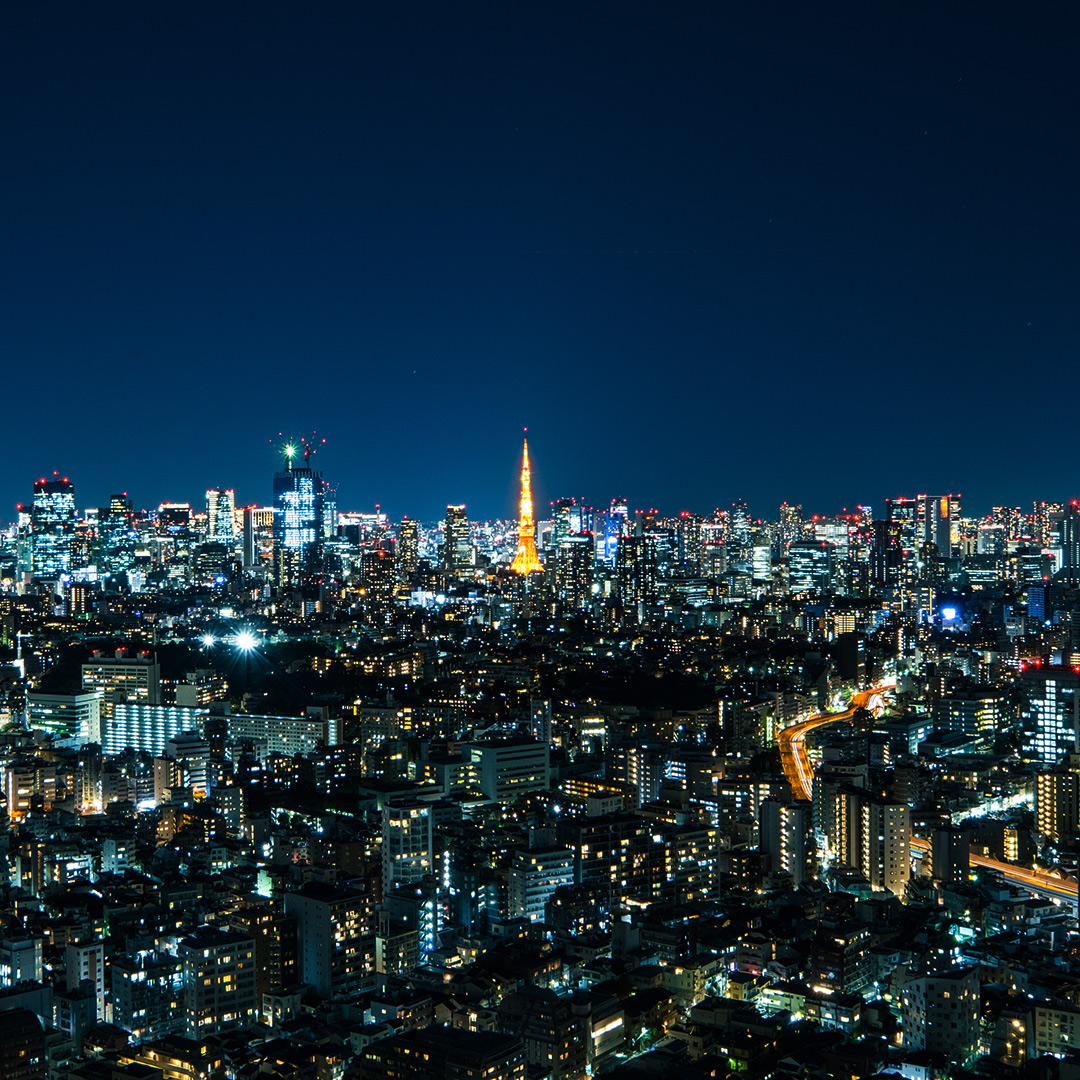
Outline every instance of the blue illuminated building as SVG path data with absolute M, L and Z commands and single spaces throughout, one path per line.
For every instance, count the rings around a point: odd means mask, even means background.
M 54 578 L 70 572 L 72 560 L 71 548 L 76 517 L 73 486 L 67 477 L 60 478 L 49 480 L 43 478 L 35 483 L 33 507 L 31 517 L 31 542 L 33 573 L 35 577 Z
M 325 539 L 336 531 L 336 500 L 334 491 L 319 473 L 305 466 L 275 473 L 273 485 L 273 531 L 276 577 L 280 584 L 296 583 L 302 575 L 317 573 L 321 570 Z

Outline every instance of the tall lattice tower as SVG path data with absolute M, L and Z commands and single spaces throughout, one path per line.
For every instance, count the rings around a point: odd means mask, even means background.
M 520 514 L 518 533 L 518 546 L 511 568 L 515 573 L 526 574 L 543 570 L 538 557 L 535 541 L 535 522 L 534 522 L 527 440 L 525 438 L 521 476 Z

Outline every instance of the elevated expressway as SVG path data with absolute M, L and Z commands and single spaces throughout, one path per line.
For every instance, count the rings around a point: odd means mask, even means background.
M 880 706 L 880 696 L 886 688 L 880 687 L 855 694 L 850 706 L 843 711 L 817 714 L 803 721 L 782 730 L 776 737 L 785 776 L 791 785 L 795 798 L 808 801 L 812 798 L 813 770 L 809 762 L 805 742 L 807 734 L 816 729 L 837 722 L 851 720 L 860 709 Z
M 878 687 L 854 695 L 851 706 L 841 711 L 818 714 L 782 730 L 776 739 L 784 772 L 796 799 L 812 800 L 813 769 L 809 761 L 805 737 L 812 731 L 829 724 L 850 720 L 863 708 L 873 710 L 881 706 L 881 696 L 888 687 Z M 970 865 L 997 872 L 1009 881 L 1034 893 L 1078 905 L 1078 886 L 1076 881 L 1054 874 L 973 854 L 969 856 Z M 911 836 L 910 847 L 913 854 L 926 855 L 931 845 L 927 839 Z

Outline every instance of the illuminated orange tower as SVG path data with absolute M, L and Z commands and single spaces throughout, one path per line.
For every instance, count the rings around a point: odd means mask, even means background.
M 510 569 L 522 575 L 542 570 L 535 544 L 535 526 L 531 493 L 530 471 L 526 438 L 524 442 L 523 460 L 521 478 L 520 515 L 518 533 L 518 547 Z

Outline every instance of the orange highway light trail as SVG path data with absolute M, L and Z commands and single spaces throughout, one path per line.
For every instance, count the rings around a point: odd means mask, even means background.
M 1071 879 L 1059 877 L 1049 872 L 1030 869 L 1025 867 L 983 856 L 971 854 L 969 860 L 971 865 L 996 871 L 1014 883 L 1041 891 L 1048 892 L 1073 903 L 1077 902 L 1077 883 Z M 910 845 L 912 852 L 926 853 L 930 847 L 930 841 L 911 836 Z
M 885 688 L 879 687 L 855 695 L 849 708 L 838 712 L 817 714 L 780 732 L 776 740 L 780 752 L 782 768 L 796 799 L 811 800 L 813 773 L 807 754 L 805 742 L 808 733 L 828 724 L 852 719 L 859 709 L 867 706 L 874 696 L 881 693 Z M 969 858 L 971 865 L 996 871 L 1012 882 L 1029 888 L 1048 893 L 1076 904 L 1078 900 L 1077 883 L 1071 879 L 982 856 L 971 854 Z M 912 852 L 926 853 L 930 846 L 929 841 L 914 836 L 909 839 Z
M 813 773 L 806 754 L 805 741 L 807 733 L 819 727 L 852 718 L 860 708 L 865 707 L 875 694 L 881 694 L 883 687 L 855 694 L 848 709 L 838 712 L 817 714 L 806 720 L 782 730 L 777 737 L 783 771 L 797 799 L 811 801 Z

